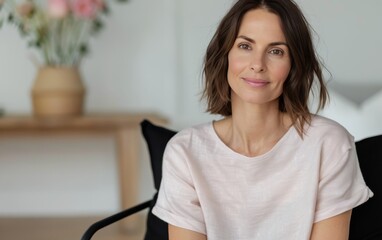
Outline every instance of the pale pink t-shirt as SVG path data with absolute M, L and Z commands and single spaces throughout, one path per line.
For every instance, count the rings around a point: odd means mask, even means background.
M 173 225 L 205 234 L 209 240 L 279 240 L 309 240 L 313 223 L 329 218 L 351 209 L 367 201 L 373 194 L 365 184 L 359 167 L 353 138 L 344 128 L 334 121 L 318 116 L 313 116 L 312 122 L 302 140 L 295 128 L 291 127 L 288 131 L 270 151 L 258 157 L 247 157 L 235 152 L 223 143 L 214 130 L 212 123 L 199 125 L 182 131 L 171 139 L 165 150 L 163 168 L 163 176 L 157 202 L 153 212 L 156 216 Z

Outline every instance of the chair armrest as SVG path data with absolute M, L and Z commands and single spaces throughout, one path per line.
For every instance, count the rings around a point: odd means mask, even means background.
M 81 239 L 82 240 L 90 240 L 95 233 L 99 230 L 118 221 L 122 219 L 138 212 L 146 208 L 149 208 L 151 204 L 152 200 L 150 200 L 145 202 L 115 214 L 96 222 L 89 227 L 83 235 Z

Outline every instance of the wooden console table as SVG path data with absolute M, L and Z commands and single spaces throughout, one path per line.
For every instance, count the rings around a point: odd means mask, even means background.
M 101 114 L 85 115 L 77 117 L 62 119 L 42 119 L 29 116 L 6 116 L 0 117 L 0 137 L 11 135 L 31 135 L 39 136 L 47 134 L 66 134 L 111 134 L 115 136 L 118 161 L 121 208 L 125 209 L 134 205 L 137 203 L 138 187 L 138 176 L 140 144 L 141 143 L 140 122 L 144 119 L 148 119 L 154 123 L 162 125 L 168 123 L 165 118 L 155 114 L 149 113 L 128 113 L 126 114 Z

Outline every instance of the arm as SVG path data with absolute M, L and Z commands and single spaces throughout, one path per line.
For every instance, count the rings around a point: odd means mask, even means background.
M 351 214 L 351 210 L 347 211 L 338 215 L 318 222 L 313 225 L 312 231 L 311 235 L 310 240 L 325 240 L 329 239 L 334 240 L 348 240 L 350 222 Z
M 180 240 L 178 239 L 185 240 L 207 240 L 207 237 L 204 235 L 200 233 L 182 228 L 174 226 L 170 224 L 168 224 L 169 240 Z

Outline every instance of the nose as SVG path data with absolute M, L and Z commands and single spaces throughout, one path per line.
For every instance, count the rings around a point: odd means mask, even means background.
M 251 66 L 250 65 L 251 70 L 252 70 L 257 73 L 264 72 L 266 70 L 266 66 L 264 58 L 264 55 L 260 53 L 255 53 L 252 59 Z

